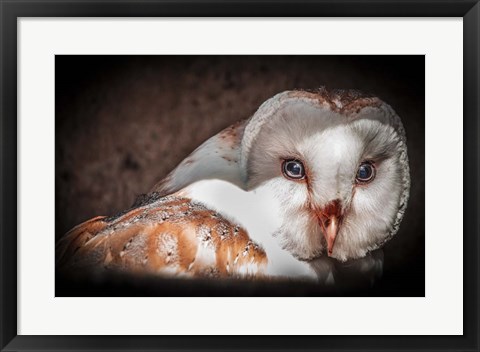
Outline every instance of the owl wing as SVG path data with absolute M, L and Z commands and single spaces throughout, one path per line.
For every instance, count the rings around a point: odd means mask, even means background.
M 89 270 L 97 271 L 114 270 L 123 272 L 168 275 L 229 277 L 244 276 L 261 276 L 268 260 L 265 252 L 251 240 L 245 231 L 216 213 L 186 198 L 171 196 L 162 198 L 157 194 L 153 194 L 137 206 L 113 217 L 96 217 L 81 224 L 74 228 L 58 241 L 56 248 L 56 266 L 62 272 L 74 273 Z
M 172 194 L 199 180 L 214 179 L 218 179 L 230 182 L 243 189 L 245 187 L 243 175 L 240 166 L 240 150 L 241 142 L 247 120 L 242 120 L 228 127 L 206 141 L 195 150 L 186 158 L 171 172 L 163 179 L 154 186 L 150 193 L 156 192 L 162 195 L 167 195 Z

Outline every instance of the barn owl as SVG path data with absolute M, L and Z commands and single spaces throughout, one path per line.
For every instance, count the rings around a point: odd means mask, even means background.
M 410 178 L 405 133 L 400 118 L 391 107 L 377 97 L 350 90 L 331 90 L 322 88 L 315 90 L 295 90 L 282 92 L 264 102 L 249 119 L 236 123 L 204 142 L 130 209 L 111 217 L 96 217 L 74 228 L 57 243 L 57 264 L 59 268 L 73 270 L 88 268 L 181 276 L 248 277 L 261 278 L 280 277 L 331 281 L 332 264 L 371 258 L 371 252 L 379 248 L 398 231 L 409 198 Z

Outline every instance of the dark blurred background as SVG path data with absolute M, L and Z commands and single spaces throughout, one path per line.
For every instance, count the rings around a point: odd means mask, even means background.
M 112 215 L 132 205 L 137 195 L 148 192 L 154 184 L 162 178 L 201 143 L 235 121 L 249 117 L 265 100 L 279 92 L 296 88 L 316 88 L 324 85 L 330 88 L 353 88 L 377 95 L 393 107 L 402 119 L 407 135 L 412 181 L 411 195 L 407 211 L 399 232 L 384 248 L 384 277 L 375 287 L 358 295 L 409 296 L 424 296 L 425 249 L 424 214 L 425 121 L 424 116 L 424 56 L 71 56 L 57 55 L 55 59 L 55 159 L 55 211 L 56 239 L 81 222 L 98 215 Z M 101 287 L 85 295 L 115 294 L 118 287 L 116 282 L 109 288 Z M 271 294 L 266 291 L 258 292 L 249 288 L 246 295 Z M 223 283 L 217 293 L 229 296 Z M 310 295 L 308 291 L 295 291 L 293 295 Z M 144 295 L 159 294 L 150 288 Z M 129 292 L 143 293 L 131 286 Z M 216 294 L 209 288 L 207 294 Z

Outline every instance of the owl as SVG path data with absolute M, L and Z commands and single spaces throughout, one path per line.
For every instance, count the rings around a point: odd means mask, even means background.
M 146 273 L 163 276 L 200 277 L 246 277 L 258 279 L 283 278 L 333 282 L 333 273 L 344 263 L 357 263 L 360 271 L 380 268 L 384 258 L 374 253 L 398 231 L 409 197 L 410 180 L 405 131 L 399 117 L 391 107 L 377 97 L 350 90 L 330 90 L 323 87 L 315 90 L 293 90 L 280 93 L 264 102 L 250 118 L 228 127 L 203 143 L 129 209 L 117 215 L 97 217 L 77 226 L 58 241 L 56 248 L 56 259 L 58 270 L 126 271 L 130 273 Z

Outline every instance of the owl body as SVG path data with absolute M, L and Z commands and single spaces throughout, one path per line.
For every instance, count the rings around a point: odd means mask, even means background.
M 170 195 L 204 207 L 212 214 L 217 214 L 228 227 L 239 227 L 258 251 L 240 267 L 232 268 L 232 256 L 222 261 L 219 254 L 225 247 L 218 243 L 213 246 L 215 260 L 208 266 L 227 275 L 247 274 L 262 277 L 284 277 L 307 278 L 331 283 L 336 263 L 366 258 L 397 232 L 407 204 L 410 182 L 405 132 L 399 118 L 392 108 L 376 97 L 366 96 L 354 91 L 332 91 L 322 88 L 315 91 L 285 91 L 266 101 L 250 119 L 234 124 L 211 138 L 201 145 L 164 179 L 153 187 L 151 194 L 162 196 Z M 180 227 L 176 226 L 180 234 L 193 226 L 194 217 L 183 216 Z M 202 243 L 201 236 L 182 236 L 180 242 Z M 184 265 L 174 273 L 193 274 L 192 267 Z M 155 227 L 155 216 L 142 226 Z M 162 231 L 152 231 L 152 236 L 156 238 L 164 236 Z M 164 205 L 155 203 L 156 213 Z M 113 231 L 112 238 L 118 235 Z M 142 229 L 132 230 L 140 233 Z
M 249 192 L 245 191 L 226 181 L 213 179 L 198 181 L 182 190 L 178 194 L 205 205 L 210 209 L 215 210 L 225 218 L 230 219 L 244 228 L 250 239 L 264 250 L 268 259 L 267 265 L 262 268 L 264 275 L 272 277 L 286 277 L 318 280 L 319 279 L 326 280 L 330 272 L 317 273 L 313 267 L 307 261 L 299 260 L 290 252 L 282 248 L 272 234 L 277 233 L 281 226 L 282 213 L 278 203 L 269 187 L 261 187 Z

